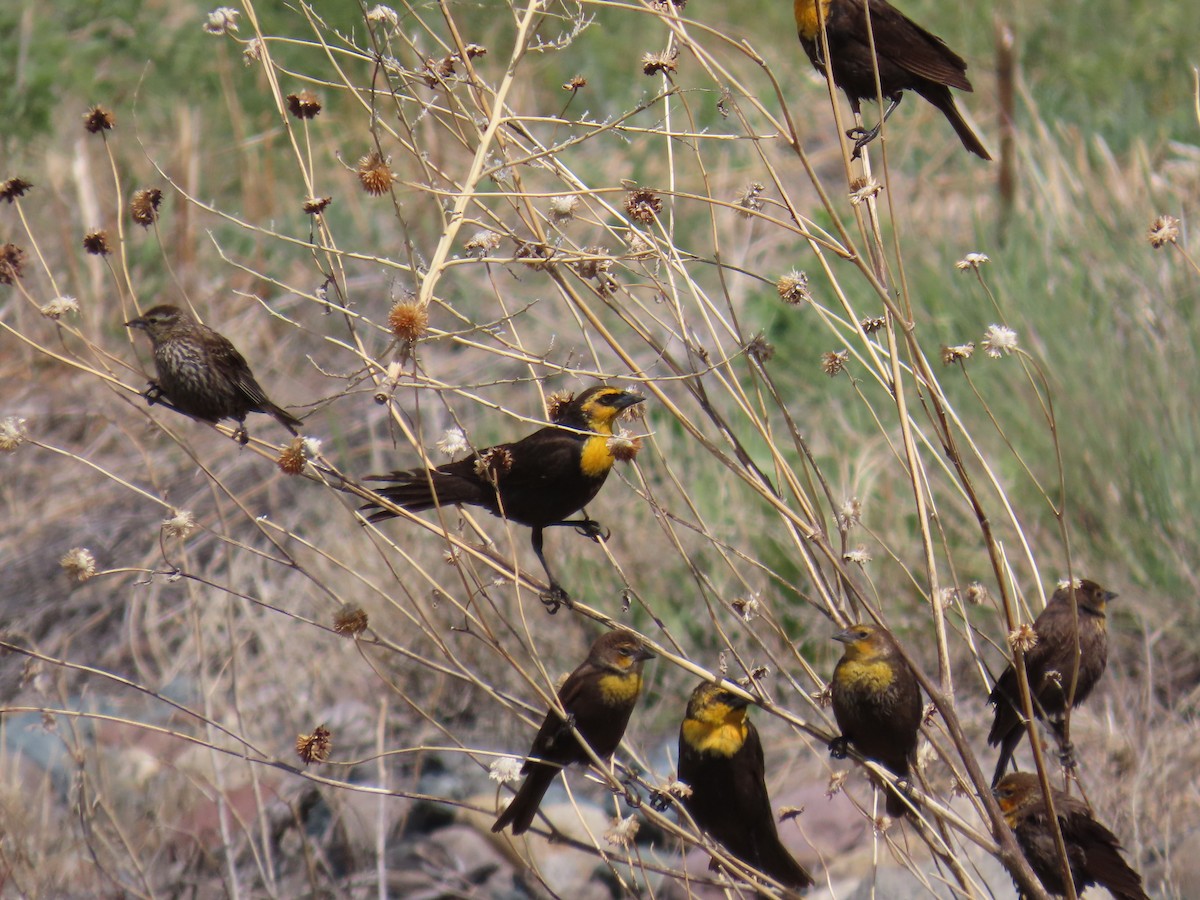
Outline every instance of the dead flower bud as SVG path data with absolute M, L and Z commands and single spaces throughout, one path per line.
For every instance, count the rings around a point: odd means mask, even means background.
M 208 13 L 206 22 L 203 27 L 206 32 L 215 35 L 221 35 L 230 32 L 238 32 L 237 20 L 241 13 L 237 10 L 227 7 L 220 7 Z
M 28 434 L 25 419 L 17 416 L 9 416 L 0 421 L 0 452 L 13 452 L 23 443 L 27 440 Z
M 862 511 L 862 501 L 857 497 L 851 497 L 844 501 L 839 510 L 839 514 L 843 527 L 848 529 L 861 523 Z
M 629 253 L 634 258 L 639 258 L 652 255 L 655 251 L 654 244 L 638 233 L 631 233 L 629 241 Z
M 503 756 L 494 760 L 489 767 L 489 779 L 501 784 L 515 782 L 521 779 L 521 769 L 523 764 L 520 759 L 510 756 Z
M 666 74 L 676 71 L 677 67 L 678 52 L 674 50 L 657 52 L 649 52 L 643 55 L 641 62 L 642 70 L 645 75 Z
M 860 320 L 859 324 L 864 333 L 871 334 L 883 328 L 886 323 L 886 317 L 881 316 L 875 317 L 865 317 Z
M 662 787 L 662 792 L 678 798 L 686 798 L 691 796 L 693 792 L 690 786 L 686 783 L 676 779 L 668 782 Z
M 608 450 L 616 460 L 626 462 L 632 461 L 640 451 L 642 446 L 642 441 L 641 437 L 630 435 L 622 430 L 607 439 L 606 444 Z
M 473 59 L 487 54 L 488 50 L 485 46 L 475 43 L 469 43 L 464 46 L 465 55 L 467 59 Z
M 82 117 L 86 131 L 92 134 L 97 134 L 114 128 L 116 123 L 115 116 L 111 111 L 99 105 L 95 105 Z
M 398 15 L 394 9 L 383 5 L 377 5 L 367 12 L 366 16 L 367 22 L 377 22 L 385 24 L 389 27 L 393 28 L 397 27 L 399 19 Z
M 193 513 L 188 510 L 174 510 L 171 517 L 162 521 L 161 526 L 164 534 L 168 537 L 186 538 L 196 527 L 196 521 Z
M 107 232 L 104 230 L 95 230 L 85 234 L 82 243 L 86 252 L 92 255 L 98 255 L 102 256 L 111 254 L 111 250 L 109 246 Z
M 748 355 L 760 364 L 764 364 L 773 358 L 776 351 L 774 345 L 767 341 L 764 335 L 760 333 L 751 339 L 746 348 Z
M 1170 215 L 1165 214 L 1157 217 L 1152 224 L 1147 235 L 1147 239 L 1153 248 L 1158 249 L 1168 243 L 1176 243 L 1180 233 L 1180 220 Z
M 1077 578 L 1073 580 L 1061 579 L 1056 582 L 1056 586 L 1058 590 L 1067 590 L 1071 588 L 1079 589 L 1082 585 L 1081 579 Z
M 294 437 L 283 449 L 276 462 L 279 469 L 287 475 L 298 475 L 303 472 L 306 462 L 304 439 L 300 437 Z
M 791 305 L 811 302 L 813 298 L 809 288 L 809 280 L 807 274 L 798 270 L 793 270 L 780 278 L 776 283 L 777 293 L 782 300 Z
M 975 348 L 974 342 L 967 342 L 967 343 L 956 345 L 942 345 L 941 350 L 941 357 L 943 364 L 948 366 L 956 363 L 963 362 L 970 359 L 973 355 Z
M 596 278 L 604 275 L 613 267 L 613 260 L 602 247 L 588 247 L 583 250 L 584 258 L 579 259 L 575 265 L 576 271 L 581 278 L 586 279 Z
M 731 605 L 735 613 L 741 618 L 743 622 L 749 623 L 758 615 L 761 609 L 761 601 L 758 593 L 754 593 L 747 597 L 739 597 L 733 600 Z
M 1031 625 L 1027 623 L 1022 623 L 1013 631 L 1008 634 L 1007 639 L 1010 648 L 1014 650 L 1019 649 L 1024 653 L 1032 649 L 1038 643 L 1038 635 Z
M 384 158 L 378 150 L 373 150 L 366 155 L 360 158 L 357 164 L 356 172 L 363 189 L 372 196 L 378 196 L 387 193 L 396 179 L 390 168 L 389 159 Z
M 312 119 L 321 112 L 322 104 L 314 93 L 306 89 L 297 94 L 289 94 L 286 98 L 287 107 L 291 115 L 298 119 Z
M 779 808 L 778 815 L 778 821 L 781 823 L 786 822 L 798 817 L 803 814 L 805 810 L 804 806 L 794 807 L 796 806 L 784 806 Z
M 961 271 L 968 270 L 973 270 L 978 271 L 982 265 L 990 261 L 988 256 L 984 254 L 976 252 L 971 252 L 955 263 L 955 268 Z
M 58 562 L 69 578 L 82 583 L 92 578 L 96 573 L 96 561 L 90 550 L 82 547 L 71 548 Z
M 331 750 L 331 731 L 322 725 L 317 727 L 311 735 L 298 735 L 296 742 L 296 753 L 306 765 L 315 762 L 323 762 L 329 757 Z
M 461 428 L 456 426 L 447 429 L 440 440 L 435 445 L 438 450 L 446 455 L 453 456 L 466 452 L 469 446 L 465 433 Z
M 577 92 L 588 84 L 584 76 L 578 74 L 562 85 L 562 89 L 566 91 Z
M 24 195 L 29 189 L 33 187 L 33 184 L 19 177 L 13 177 L 0 184 L 0 200 L 6 201 L 11 204 L 17 199 Z
M 303 204 L 303 210 L 306 214 L 315 215 L 322 213 L 332 202 L 332 197 L 315 197 L 305 200 Z
M 162 191 L 157 188 L 144 188 L 136 191 L 132 196 L 130 205 L 131 215 L 134 222 L 145 227 L 152 225 L 158 218 L 158 210 L 162 200 Z
M 514 254 L 514 258 L 520 261 L 535 271 L 548 271 L 554 268 L 552 261 L 557 252 L 548 245 L 537 242 L 518 241 Z
M 501 244 L 502 238 L 500 234 L 484 229 L 478 231 L 465 243 L 464 248 L 469 255 L 479 258 L 486 257 Z
M 548 205 L 551 219 L 556 223 L 568 221 L 574 218 L 576 211 L 580 204 L 580 199 L 578 195 L 571 194 L 551 197 Z
M 551 394 L 546 401 L 546 412 L 548 420 L 552 422 L 559 422 L 562 414 L 566 408 L 574 398 L 574 392 L 564 391 L 559 391 Z
M 22 277 L 22 268 L 24 260 L 24 252 L 19 246 L 9 243 L 0 246 L 0 284 L 13 285 Z
M 1004 355 L 1008 355 L 1018 348 L 1018 335 L 1014 330 L 997 324 L 992 324 L 986 330 L 981 343 L 981 347 L 990 358 L 999 358 Z
M 392 307 L 388 316 L 388 324 L 391 331 L 397 338 L 406 343 L 411 344 L 419 340 L 425 333 L 428 327 L 428 308 L 419 302 L 405 300 L 396 302 Z
M 65 315 L 69 313 L 78 313 L 80 308 L 77 299 L 71 296 L 61 296 L 55 298 L 40 308 L 41 314 L 47 318 L 57 321 Z
M 662 210 L 663 202 L 653 191 L 646 189 L 634 189 L 628 195 L 625 205 L 625 209 L 632 220 L 641 224 L 647 225 L 653 223 L 657 215 Z
M 827 684 L 821 691 L 813 696 L 814 702 L 821 708 L 829 708 L 832 704 L 832 684 Z
M 990 599 L 990 593 L 987 587 L 978 581 L 974 581 L 969 584 L 966 589 L 966 599 L 969 604 L 976 605 L 982 605 Z
M 821 367 L 824 373 L 831 377 L 835 377 L 841 373 L 845 368 L 848 358 L 848 350 L 839 350 L 837 351 L 827 351 L 821 354 Z
M 350 605 L 345 605 L 334 615 L 333 626 L 334 632 L 341 636 L 353 637 L 363 633 L 367 629 L 369 622 L 367 613 L 361 607 Z
M 500 478 L 511 470 L 513 463 L 512 453 L 506 448 L 500 447 L 492 447 L 481 452 L 475 462 L 474 469 L 476 474 L 493 482 L 498 482 Z
M 259 38 L 255 37 L 248 42 L 245 46 L 242 53 L 244 66 L 249 66 L 261 60 L 264 47 L 263 41 Z
M 749 217 L 750 213 L 763 210 L 764 203 L 761 196 L 765 189 L 764 184 L 752 181 L 737 199 L 737 205 L 743 209 L 739 214 L 744 217 Z
M 605 841 L 611 845 L 625 848 L 632 847 L 640 826 L 636 815 L 631 815 L 627 817 L 615 819 L 612 826 L 604 835 Z
M 856 564 L 861 566 L 871 561 L 872 557 L 864 545 L 859 545 L 854 548 L 847 550 L 842 557 L 845 562 Z
M 826 797 L 831 798 L 841 791 L 850 771 L 848 770 L 841 770 L 832 773 L 827 784 Z
M 860 177 L 851 182 L 850 189 L 851 187 L 850 199 L 853 205 L 858 205 L 881 192 L 883 188 L 881 183 L 873 177 Z

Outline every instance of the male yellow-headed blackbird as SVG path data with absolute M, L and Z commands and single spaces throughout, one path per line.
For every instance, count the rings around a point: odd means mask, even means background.
M 558 692 L 558 699 L 570 722 L 596 755 L 603 758 L 611 755 L 619 745 L 641 690 L 643 661 L 655 657 L 636 635 L 626 629 L 618 629 L 605 634 L 594 642 L 585 661 L 569 675 Z M 557 710 L 551 709 L 547 714 L 534 740 L 527 760 L 520 771 L 527 776 L 512 800 L 499 816 L 491 830 L 496 833 L 511 824 L 513 835 L 520 835 L 530 827 L 546 792 L 559 772 L 570 763 L 588 763 L 589 757 Z
M 809 873 L 794 859 L 780 841 L 765 782 L 764 756 L 758 733 L 747 717 L 747 701 L 705 680 L 692 693 L 680 731 L 678 755 L 678 778 L 692 789 L 681 801 L 695 822 L 733 856 L 793 890 L 801 890 L 815 883 Z
M 196 419 L 214 423 L 223 418 L 232 418 L 238 422 L 237 439 L 244 444 L 249 439 L 243 422 L 250 411 L 269 414 L 294 434 L 302 422 L 269 400 L 255 379 L 245 359 L 226 337 L 197 321 L 189 312 L 171 305 L 160 305 L 125 323 L 126 327 L 143 329 L 152 341 L 157 378 L 144 395 L 151 404 L 163 397 L 177 410 Z
M 962 117 L 955 104 L 950 88 L 973 91 L 965 72 L 968 65 L 941 40 L 907 18 L 885 0 L 794 0 L 794 14 L 801 43 L 816 70 L 826 75 L 825 50 L 821 27 L 823 19 L 834 83 L 844 91 L 856 116 L 860 113 L 861 100 L 873 101 L 877 95 L 875 71 L 877 65 L 882 97 L 890 103 L 883 117 L 886 121 L 901 100 L 903 91 L 912 89 L 944 114 L 966 148 L 977 156 L 990 161 L 990 155 Z M 862 147 L 878 135 L 882 122 L 872 130 L 853 129 L 848 135 L 855 138 L 854 159 L 860 155 Z M 868 35 L 864 5 L 869 9 L 875 54 Z
M 598 522 L 588 518 L 569 520 L 597 495 L 616 459 L 609 444 L 614 420 L 622 411 L 643 401 L 642 395 L 597 385 L 572 398 L 556 415 L 554 423 L 517 442 L 498 445 L 436 468 L 396 471 L 384 476 L 368 476 L 368 480 L 394 482 L 377 493 L 401 507 L 414 512 L 451 504 L 477 505 L 496 515 L 532 528 L 531 543 L 550 583 L 551 610 L 568 597 L 550 570 L 543 551 L 543 529 L 553 526 L 571 525 L 595 540 L 604 533 Z M 373 522 L 393 517 L 394 513 L 381 509 L 368 517 Z M 375 503 L 362 508 L 380 509 Z
M 890 634 L 879 626 L 867 623 L 855 625 L 835 635 L 834 639 L 844 643 L 846 648 L 835 669 L 831 685 L 833 711 L 842 734 L 829 745 L 834 758 L 845 758 L 848 743 L 866 758 L 877 762 L 900 779 L 908 778 L 911 759 L 915 753 L 923 710 L 919 685 Z M 900 794 L 889 786 L 885 810 L 893 819 L 902 816 L 908 809 Z
M 1119 841 L 1109 829 L 1095 820 L 1083 801 L 1052 788 L 1053 800 L 1077 896 L 1087 886 L 1098 885 L 1106 889 L 1118 900 L 1149 900 L 1143 887 L 1141 876 L 1121 857 Z M 993 790 L 1006 822 L 1012 830 L 1030 865 L 1048 893 L 1059 895 L 1066 894 L 1062 870 L 1040 784 L 1035 774 L 1018 772 L 1005 775 Z
M 1078 656 L 1070 588 L 1058 588 L 1033 625 L 1038 640 L 1024 656 L 1035 716 L 1049 720 L 1061 743 L 1067 696 L 1078 657 L 1078 670 L 1072 706 L 1077 706 L 1088 697 L 1105 670 L 1107 659 L 1106 605 L 1118 595 L 1085 578 L 1074 591 L 1078 612 Z M 996 785 L 1003 775 L 1024 732 L 1024 723 L 1016 671 L 1011 664 L 1001 675 L 988 698 L 995 707 L 995 718 L 988 736 L 989 745 L 1001 747 L 992 785 Z M 1070 747 L 1063 746 L 1064 757 L 1070 760 Z

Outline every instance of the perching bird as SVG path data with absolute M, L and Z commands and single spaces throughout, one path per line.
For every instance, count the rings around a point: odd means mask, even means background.
M 1122 858 L 1119 841 L 1109 829 L 1095 820 L 1086 805 L 1079 799 L 1052 788 L 1052 796 L 1077 897 L 1087 886 L 1098 885 L 1106 889 L 1118 900 L 1150 900 L 1143 887 L 1141 876 Z M 1048 893 L 1062 896 L 1066 893 L 1062 870 L 1039 780 L 1035 774 L 1018 772 L 1005 775 L 993 791 L 1006 822 L 1012 830 L 1029 864 Z
M 560 704 L 570 718 L 570 722 L 599 758 L 609 757 L 618 747 L 641 691 L 643 663 L 655 656 L 634 633 L 624 629 L 618 629 L 607 633 L 594 642 L 585 661 L 569 675 L 557 694 Z M 513 835 L 520 835 L 530 827 L 546 792 L 559 772 L 570 763 L 589 763 L 589 757 L 557 710 L 551 709 L 547 714 L 533 742 L 528 759 L 520 770 L 526 777 L 513 799 L 497 819 L 491 831 L 498 832 L 511 824 Z
M 1067 694 L 1076 665 L 1076 640 L 1070 588 L 1058 588 L 1032 626 L 1038 640 L 1024 655 L 1035 716 L 1048 719 L 1061 744 L 1064 736 L 1064 719 Z M 1085 578 L 1074 591 L 1078 612 L 1078 671 L 1072 705 L 1077 706 L 1087 699 L 1105 670 L 1107 661 L 1107 603 L 1118 595 Z M 988 745 L 1001 747 L 993 779 L 994 786 L 1003 776 L 1024 733 L 1024 723 L 1016 671 L 1011 663 L 997 681 L 988 699 L 995 707 L 995 718 L 988 736 Z M 1063 745 L 1064 756 L 1070 761 L 1071 747 Z
M 880 93 L 889 105 L 882 119 L 886 120 L 898 105 L 905 90 L 915 91 L 945 115 L 968 151 L 988 161 L 992 158 L 967 124 L 955 104 L 950 88 L 971 92 L 972 86 L 966 75 L 967 64 L 940 39 L 914 23 L 885 0 L 794 0 L 794 15 L 801 42 L 813 66 L 826 75 L 825 43 L 821 27 L 823 19 L 834 83 L 846 93 L 855 116 L 860 115 L 862 101 L 874 102 Z M 878 135 L 882 122 L 869 130 L 857 128 L 847 134 L 855 139 L 853 158 L 859 157 L 862 148 Z M 870 12 L 871 36 L 867 30 L 864 1 Z M 876 60 L 881 91 L 876 86 Z M 875 42 L 872 54 L 871 35 Z
M 594 540 L 605 534 L 599 523 L 587 517 L 568 519 L 596 497 L 616 459 L 611 441 L 615 419 L 622 411 L 645 400 L 641 395 L 605 386 L 594 386 L 568 401 L 554 418 L 553 423 L 516 442 L 497 445 L 433 469 L 418 469 L 368 476 L 367 480 L 392 482 L 377 493 L 398 506 L 414 512 L 452 504 L 472 504 L 532 529 L 531 544 L 549 580 L 548 601 L 553 612 L 569 597 L 548 566 L 543 550 L 543 529 L 568 524 Z M 363 510 L 377 510 L 367 517 L 372 523 L 393 517 L 395 513 L 368 503 Z
M 152 342 L 157 379 L 144 394 L 151 404 L 163 397 L 178 411 L 200 420 L 214 423 L 224 418 L 235 419 L 239 425 L 234 437 L 243 445 L 249 440 L 243 420 L 251 412 L 268 413 L 295 435 L 302 421 L 269 400 L 253 375 L 245 359 L 226 337 L 196 320 L 189 312 L 172 305 L 160 305 L 125 323 L 126 327 L 142 329 Z
M 917 747 L 919 728 L 923 715 L 920 687 L 889 633 L 879 626 L 867 623 L 854 625 L 833 637 L 847 646 L 836 666 L 831 684 L 833 712 L 842 734 L 829 745 L 834 758 L 845 758 L 847 742 L 866 758 L 877 762 L 900 779 L 907 779 Z M 885 812 L 894 819 L 904 815 L 907 807 L 900 793 L 888 786 Z
M 764 754 L 757 730 L 747 717 L 747 701 L 711 682 L 703 681 L 693 690 L 680 731 L 678 755 L 678 778 L 691 789 L 680 800 L 697 825 L 735 857 L 791 889 L 799 891 L 815 883 L 809 873 L 794 859 L 779 839 L 765 781 Z

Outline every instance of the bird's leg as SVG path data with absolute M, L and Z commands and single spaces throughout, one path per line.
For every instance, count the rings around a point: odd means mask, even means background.
M 546 527 L 559 526 L 573 526 L 576 532 L 596 542 L 603 540 L 607 541 L 611 535 L 611 531 L 605 528 L 597 521 L 586 516 L 582 519 L 572 520 L 565 520 L 551 523 Z
M 543 568 L 549 583 L 548 590 L 540 595 L 540 599 L 546 607 L 549 614 L 554 615 L 563 606 L 570 608 L 572 604 L 571 598 L 553 575 L 545 557 L 543 548 L 544 538 L 542 527 L 533 527 L 531 533 L 531 542 L 533 549 Z
M 1050 720 L 1050 725 L 1056 736 L 1059 746 L 1059 758 L 1062 768 L 1068 773 L 1074 773 L 1077 768 L 1077 762 L 1075 758 L 1073 743 L 1066 737 L 1065 724 L 1062 720 Z
M 641 807 L 643 801 L 641 796 L 637 789 L 636 782 L 636 776 L 631 773 L 627 773 L 619 780 L 624 790 L 623 794 L 625 802 L 630 809 L 637 809 Z
M 238 420 L 238 426 L 233 434 L 233 438 L 239 445 L 244 446 L 247 444 L 249 439 L 248 432 L 245 426 L 244 418 Z
M 151 381 L 142 395 L 150 406 L 155 405 L 155 403 L 160 401 L 164 394 L 160 386 L 155 382 Z
M 837 759 L 844 759 L 847 757 L 849 748 L 849 739 L 843 735 L 833 739 L 829 742 L 828 747 L 831 757 Z
M 860 126 L 851 129 L 846 132 L 847 136 L 855 141 L 851 157 L 855 160 L 860 158 L 863 148 L 878 137 L 883 125 L 898 106 L 902 95 L 898 95 L 891 99 L 889 105 L 885 111 L 882 118 L 872 129 L 868 130 Z

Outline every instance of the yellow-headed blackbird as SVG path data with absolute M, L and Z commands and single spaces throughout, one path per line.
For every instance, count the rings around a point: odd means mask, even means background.
M 747 717 L 747 701 L 712 683 L 704 681 L 692 693 L 680 731 L 678 757 L 678 776 L 692 791 L 680 800 L 695 822 L 733 856 L 793 890 L 801 890 L 815 883 L 809 873 L 792 857 L 779 839 L 765 781 L 764 755 L 758 733 Z
M 1072 705 L 1077 706 L 1088 697 L 1105 670 L 1107 661 L 1106 604 L 1118 595 L 1085 578 L 1074 591 L 1078 613 L 1078 657 L 1070 588 L 1058 588 L 1033 625 L 1038 640 L 1024 655 L 1035 715 L 1050 722 L 1061 742 L 1067 695 L 1078 658 L 1078 668 Z M 993 781 L 995 786 L 1003 775 L 1024 732 L 1024 723 L 1016 671 L 1011 664 L 1001 675 L 988 698 L 995 707 L 995 718 L 988 736 L 988 745 L 1001 747 Z M 1070 748 L 1063 746 L 1064 757 L 1070 758 Z
M 1093 884 L 1107 889 L 1118 900 L 1149 900 L 1143 887 L 1141 876 L 1121 857 L 1119 841 L 1109 829 L 1095 820 L 1083 801 L 1052 788 L 1054 806 L 1067 854 L 1076 895 Z M 1030 865 L 1048 893 L 1059 895 L 1066 894 L 1062 871 L 1039 780 L 1034 773 L 1019 773 L 1006 774 L 993 790 L 1006 822 L 1012 830 Z
M 378 476 L 368 476 L 368 480 L 394 482 L 377 493 L 401 507 L 414 512 L 451 504 L 470 504 L 532 528 L 531 543 L 549 581 L 554 610 L 568 596 L 550 570 L 543 551 L 543 530 L 548 527 L 570 525 L 595 540 L 604 533 L 599 523 L 587 517 L 569 520 L 597 495 L 616 459 L 609 444 L 614 420 L 622 411 L 645 400 L 641 395 L 604 386 L 593 387 L 573 398 L 558 412 L 554 422 L 519 441 L 498 445 L 433 469 L 417 469 Z M 373 522 L 393 517 L 394 513 L 381 509 L 368 517 Z M 376 504 L 369 504 L 362 509 L 380 509 Z
M 879 626 L 870 623 L 853 625 L 833 638 L 847 646 L 835 669 L 831 685 L 833 711 L 842 734 L 829 745 L 834 758 L 845 758 L 847 744 L 851 744 L 863 756 L 878 763 L 900 779 L 908 778 L 911 760 L 915 754 L 923 711 L 919 685 L 890 634 Z M 889 786 L 885 812 L 895 819 L 905 814 L 907 807 L 901 795 Z
M 794 14 L 801 43 L 816 70 L 826 75 L 823 22 L 835 84 L 845 92 L 855 114 L 860 114 L 862 100 L 873 101 L 877 96 L 875 69 L 877 65 L 882 97 L 890 103 L 883 117 L 886 121 L 900 101 L 904 90 L 913 90 L 945 114 L 966 149 L 988 161 L 991 156 L 961 116 L 949 88 L 970 91 L 974 90 L 965 74 L 967 64 L 940 39 L 914 23 L 885 0 L 794 0 Z M 853 129 L 848 135 L 855 138 L 854 159 L 860 155 L 862 147 L 878 135 L 882 122 L 872 130 Z M 868 34 L 864 6 L 869 10 L 875 54 Z
M 171 305 L 160 305 L 125 323 L 126 327 L 143 329 L 152 341 L 157 379 L 144 394 L 151 404 L 164 397 L 176 410 L 200 420 L 214 423 L 223 418 L 231 418 L 239 422 L 236 437 L 243 445 L 248 440 L 244 420 L 249 412 L 268 413 L 294 434 L 302 422 L 269 400 L 255 379 L 245 359 L 226 337 L 197 321 L 189 312 Z
M 510 824 L 514 835 L 520 835 L 530 827 L 546 792 L 559 772 L 570 763 L 588 763 L 589 757 L 572 732 L 571 724 L 596 755 L 602 758 L 611 755 L 619 745 L 641 690 L 643 661 L 655 657 L 636 635 L 626 629 L 618 629 L 605 634 L 594 642 L 585 661 L 571 673 L 558 691 L 559 702 L 569 717 L 569 726 L 554 708 L 548 712 L 533 742 L 528 758 L 521 770 L 527 777 L 514 797 L 494 823 L 491 831 L 498 832 Z

